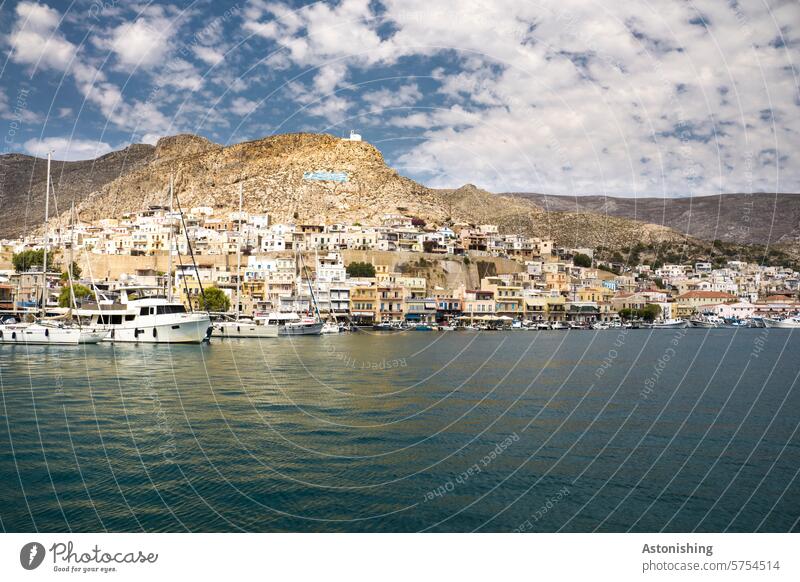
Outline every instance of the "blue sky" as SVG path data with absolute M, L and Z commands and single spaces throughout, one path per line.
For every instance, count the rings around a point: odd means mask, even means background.
M 42 153 L 53 148 L 57 159 L 87 159 L 134 142 L 154 143 L 161 136 L 191 131 L 224 145 L 284 132 L 309 131 L 344 135 L 355 128 L 402 173 L 433 187 L 455 187 L 469 182 L 491 190 L 635 196 L 688 196 L 723 192 L 800 191 L 800 100 L 798 68 L 800 53 L 800 4 L 796 1 L 595 1 L 347 0 L 306 4 L 267 0 L 202 1 L 178 3 L 99 0 L 0 2 L 2 152 Z

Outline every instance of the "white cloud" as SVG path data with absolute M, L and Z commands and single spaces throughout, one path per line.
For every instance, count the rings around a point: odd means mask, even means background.
M 408 106 L 412 105 L 423 97 L 417 85 L 413 83 L 402 86 L 398 89 L 393 89 L 385 88 L 369 92 L 362 94 L 362 99 L 370 105 L 370 111 L 377 112 L 387 109 Z
M 96 158 L 112 151 L 112 147 L 107 143 L 98 141 L 77 139 L 66 137 L 50 137 L 42 139 L 32 139 L 25 142 L 24 147 L 29 154 L 39 157 L 46 157 L 48 151 L 53 151 L 53 159 L 66 161 L 87 160 Z
M 237 115 L 244 116 L 250 115 L 258 106 L 258 102 L 241 97 L 235 97 L 231 103 L 230 110 Z
M 21 2 L 16 7 L 16 21 L 8 38 L 8 42 L 11 48 L 11 60 L 20 64 L 53 69 L 63 71 L 67 69 L 76 52 L 76 47 L 64 38 L 57 30 L 60 19 L 59 13 L 48 6 L 31 2 Z
M 220 51 L 211 47 L 197 45 L 193 50 L 196 56 L 210 66 L 214 66 L 220 63 L 224 58 L 224 54 Z
M 114 29 L 109 38 L 103 44 L 114 52 L 120 65 L 127 70 L 139 68 L 149 68 L 163 63 L 163 59 L 169 50 L 168 40 L 172 32 L 173 25 L 170 20 L 162 16 L 156 16 L 149 18 L 140 17 L 133 22 L 123 23 Z

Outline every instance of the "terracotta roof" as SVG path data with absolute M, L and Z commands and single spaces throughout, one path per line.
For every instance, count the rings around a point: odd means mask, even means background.
M 736 296 L 728 293 L 711 291 L 690 291 L 676 297 L 676 299 L 736 299 Z

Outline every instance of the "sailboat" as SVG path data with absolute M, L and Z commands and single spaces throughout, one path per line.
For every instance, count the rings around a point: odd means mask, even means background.
M 239 230 L 237 240 L 237 280 L 235 314 L 235 320 L 225 320 L 215 323 L 213 327 L 213 335 L 228 338 L 274 338 L 279 336 L 279 326 L 275 324 L 270 324 L 250 319 L 244 319 L 240 317 L 241 305 L 241 253 L 243 198 L 243 186 L 240 181 L 239 190 L 239 209 L 238 218 Z
M 48 152 L 47 167 L 43 254 L 41 315 L 39 319 L 31 323 L 0 324 L 0 344 L 53 345 L 70 345 L 95 344 L 103 340 L 109 332 L 105 329 L 85 329 L 79 324 L 74 326 L 70 319 L 46 319 L 47 287 L 47 260 L 49 237 L 48 229 L 49 215 L 51 152 Z M 73 289 L 72 272 L 71 262 L 67 267 L 71 309 L 76 307 Z
M 298 253 L 295 260 L 300 262 L 302 272 L 306 271 L 314 314 L 305 314 L 302 316 L 295 311 L 285 312 L 274 312 L 269 314 L 266 319 L 265 325 L 269 326 L 278 325 L 278 336 L 284 336 L 307 335 L 321 335 L 325 324 L 321 319 L 313 288 L 307 274 L 307 271 L 302 259 L 302 255 Z M 297 286 L 299 290 L 301 278 L 298 274 L 297 282 Z

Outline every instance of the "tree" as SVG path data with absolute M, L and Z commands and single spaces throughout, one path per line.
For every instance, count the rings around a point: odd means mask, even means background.
M 424 252 L 428 253 L 432 253 L 436 247 L 436 241 L 427 240 L 423 242 L 423 246 Z
M 78 284 L 73 284 L 73 290 L 76 302 L 82 299 L 93 296 L 92 290 L 85 286 Z M 59 295 L 58 300 L 59 307 L 71 307 L 70 285 L 66 285 L 62 289 Z
M 661 314 L 662 310 L 660 306 L 656 304 L 647 304 L 642 309 L 638 310 L 638 316 L 643 320 L 651 322 L 657 318 Z
M 592 258 L 585 254 L 579 253 L 573 257 L 573 264 L 580 267 L 591 268 L 592 264 Z
M 69 270 L 71 274 L 73 281 L 79 279 L 82 273 L 82 269 L 78 266 L 76 262 L 73 261 Z M 68 280 L 70 274 L 67 270 L 61 273 L 61 280 L 64 281 Z
M 424 219 L 417 217 L 412 217 L 411 224 L 412 222 L 412 226 L 419 227 L 421 228 L 426 226 L 426 222 Z
M 220 289 L 211 285 L 211 287 L 205 288 L 204 292 L 199 298 L 199 307 L 201 311 L 216 312 L 227 312 L 230 308 L 230 298 Z
M 12 262 L 14 269 L 18 272 L 28 271 L 34 267 L 42 268 L 44 260 L 44 249 L 26 250 L 12 255 Z M 48 270 L 51 270 L 56 264 L 54 253 L 49 253 L 47 261 Z
M 618 311 L 618 314 L 620 318 L 624 320 L 628 320 L 632 318 L 633 314 L 633 311 L 629 308 L 623 308 Z
M 373 264 L 366 262 L 352 262 L 346 266 L 346 272 L 349 277 L 375 277 L 375 268 Z

